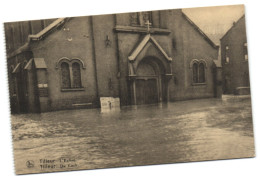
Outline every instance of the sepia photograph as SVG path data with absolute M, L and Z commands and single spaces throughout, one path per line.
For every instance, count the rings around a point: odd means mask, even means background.
M 249 69 L 249 57 L 246 24 L 247 15 L 244 4 L 233 5 L 141 11 L 107 14 L 20 21 L 4 22 L 4 29 L 9 100 L 15 174 L 27 174 L 97 169 L 179 163 L 202 161 L 234 159 L 255 157 L 255 147 Z

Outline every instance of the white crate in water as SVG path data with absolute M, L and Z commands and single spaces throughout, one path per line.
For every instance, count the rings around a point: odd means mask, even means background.
M 120 98 L 108 97 L 100 97 L 100 101 L 101 109 L 102 112 L 107 112 L 112 111 L 118 109 L 120 109 Z

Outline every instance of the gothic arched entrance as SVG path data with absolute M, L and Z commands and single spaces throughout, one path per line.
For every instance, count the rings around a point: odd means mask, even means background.
M 162 101 L 162 80 L 161 76 L 162 72 L 165 72 L 163 70 L 157 62 L 152 58 L 147 58 L 142 60 L 139 64 L 137 68 L 136 75 L 136 80 L 135 84 L 136 88 L 136 104 L 153 104 Z
M 169 101 L 169 89 L 168 85 L 169 81 L 172 77 L 172 66 L 171 68 L 172 59 L 173 58 L 169 57 L 159 44 L 149 33 L 143 39 L 136 47 L 128 58 L 128 67 L 129 75 L 128 73 L 129 83 L 129 88 L 131 99 L 131 104 L 137 105 L 142 104 L 152 104 L 164 101 Z
M 135 85 L 136 95 L 136 103 L 137 105 L 142 104 L 152 104 L 157 103 L 163 101 L 164 98 L 165 100 L 164 91 L 161 90 L 166 86 L 164 86 L 164 82 L 162 78 L 165 71 L 164 70 L 160 61 L 155 58 L 148 57 L 144 59 L 138 64 L 138 65 L 136 73 Z

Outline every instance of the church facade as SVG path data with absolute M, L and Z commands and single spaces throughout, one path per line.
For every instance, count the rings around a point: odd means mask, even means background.
M 96 108 L 100 106 L 100 97 L 120 97 L 120 105 L 137 105 L 164 102 L 202 98 L 221 97 L 221 74 L 220 69 L 216 64 L 218 57 L 218 47 L 207 37 L 205 33 L 184 14 L 180 8 L 176 10 L 168 10 L 92 16 L 54 19 L 9 23 L 5 24 L 9 86 L 11 109 L 12 113 L 35 112 L 44 112 L 64 109 L 87 108 Z

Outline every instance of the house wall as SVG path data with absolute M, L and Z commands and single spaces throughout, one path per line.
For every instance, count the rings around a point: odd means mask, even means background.
M 243 16 L 239 21 L 235 23 L 232 27 L 224 36 L 220 41 L 221 41 L 221 54 L 223 73 L 223 89 L 224 93 L 229 94 L 230 94 L 234 93 L 236 88 L 239 87 L 248 87 L 250 86 L 249 79 L 249 72 L 248 61 L 245 60 L 244 55 L 244 43 L 247 43 L 246 35 L 245 20 L 245 16 Z M 225 63 L 226 57 L 226 46 L 230 47 L 229 48 L 229 63 Z M 228 85 L 225 81 L 225 80 L 228 76 L 230 78 L 230 82 Z

